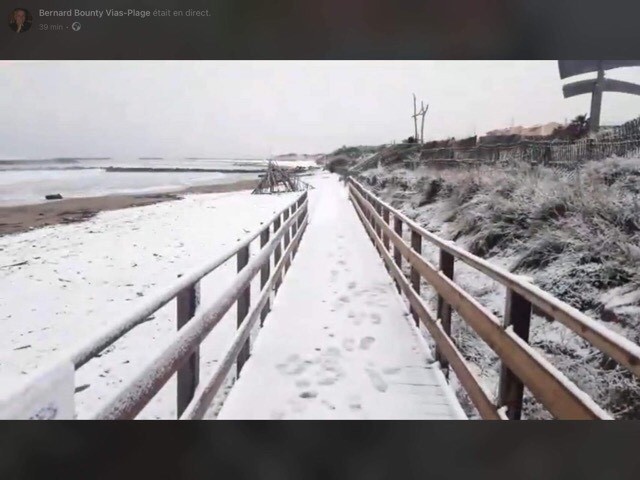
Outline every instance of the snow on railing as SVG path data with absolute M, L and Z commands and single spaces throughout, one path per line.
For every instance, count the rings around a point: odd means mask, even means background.
M 285 210 L 283 227 L 275 229 L 273 238 L 265 244 L 255 257 L 249 262 L 248 245 L 238 250 L 239 272 L 234 280 L 212 305 L 205 309 L 200 308 L 152 358 L 143 369 L 96 414 L 95 419 L 133 419 L 160 390 L 169 379 L 183 365 L 189 365 L 188 359 L 233 305 L 238 303 L 238 336 L 218 370 L 225 369 L 225 375 L 236 360 L 238 375 L 248 357 L 250 325 L 263 313 L 272 284 L 276 289 L 290 262 L 307 222 L 307 199 L 305 193 L 291 207 L 291 215 Z M 179 407 L 178 414 L 180 418 L 187 409 L 192 418 L 202 418 L 225 377 L 214 374 L 213 378 L 205 383 L 204 388 L 196 389 L 197 382 L 189 383 L 188 401 L 180 402 L 180 383 L 178 390 Z M 249 312 L 249 285 L 254 276 L 265 268 L 274 252 L 276 257 L 274 274 L 266 278 L 262 275 L 262 295 L 253 312 Z M 285 255 L 280 256 L 279 251 L 284 238 Z M 199 394 L 194 398 L 196 390 Z
M 629 369 L 635 376 L 640 377 L 640 346 L 613 331 L 522 278 L 494 265 L 427 231 L 403 214 L 375 196 L 354 179 L 349 178 L 350 194 L 355 207 L 371 237 L 386 263 L 400 290 L 407 296 L 416 322 L 423 322 L 436 341 L 436 358 L 447 371 L 449 362 L 474 404 L 483 418 L 495 418 L 506 405 L 508 419 L 520 419 L 524 385 L 555 416 L 561 418 L 611 418 L 565 376 L 549 363 L 541 361 L 541 356 L 528 345 L 529 327 L 532 309 L 534 305 L 543 313 L 565 325 L 601 351 Z M 497 407 L 488 401 L 488 397 L 471 372 L 451 338 L 451 309 L 456 310 L 460 315 L 498 355 L 502 361 Z M 481 305 L 453 281 L 454 263 L 457 259 L 506 286 L 506 302 L 503 322 Z M 437 313 L 429 312 L 420 297 L 420 278 L 435 288 L 438 296 Z M 434 266 L 421 256 L 423 239 L 440 249 L 439 267 Z M 403 257 L 411 264 L 410 280 L 407 280 L 401 269 Z M 402 237 L 403 225 L 411 231 L 411 245 L 406 244 Z
M 71 374 L 138 325 L 148 321 L 151 315 L 175 298 L 177 302 L 177 332 L 145 368 L 98 413 L 96 418 L 130 419 L 135 417 L 171 377 L 177 373 L 177 410 L 179 418 L 194 399 L 194 393 L 198 390 L 197 409 L 191 408 L 189 416 L 203 415 L 220 385 L 217 376 L 205 383 L 204 388 L 197 390 L 199 381 L 199 345 L 232 306 L 237 303 L 238 336 L 216 372 L 224 370 L 225 376 L 235 361 L 238 374 L 249 356 L 249 333 L 257 318 L 264 320 L 270 309 L 271 296 L 277 291 L 297 249 L 308 220 L 308 194 L 304 193 L 251 234 L 220 256 L 183 275 L 173 284 L 152 295 L 121 320 L 106 328 L 81 347 L 60 354 L 61 364 L 68 365 Z M 202 279 L 235 255 L 238 273 L 233 282 L 208 309 L 199 307 L 199 284 Z M 40 369 L 11 391 L 17 395 L 30 392 L 42 382 L 41 377 L 50 372 L 46 369 Z M 261 296 L 250 313 L 250 281 L 260 272 Z M 260 251 L 249 262 L 250 244 L 260 236 Z M 48 397 L 32 405 L 40 409 L 44 401 L 51 403 Z M 33 414 L 14 409 L 20 418 Z M 271 274 L 271 258 L 273 254 L 275 268 Z M 0 411 L 5 403 L 5 397 L 0 397 Z M 67 411 L 64 418 L 73 418 Z
M 299 202 L 306 195 L 302 196 L 272 217 L 266 224 L 250 234 L 237 244 L 228 249 L 225 253 L 195 269 L 183 275 L 173 284 L 163 289 L 158 291 L 136 306 L 134 310 L 119 321 L 108 326 L 102 331 L 95 335 L 93 339 L 66 355 L 71 358 L 77 370 L 136 326 L 147 321 L 149 316 L 178 296 L 180 292 L 195 284 L 237 254 L 241 250 L 245 248 L 272 225 L 280 221 L 285 212 L 289 212 L 291 208 Z

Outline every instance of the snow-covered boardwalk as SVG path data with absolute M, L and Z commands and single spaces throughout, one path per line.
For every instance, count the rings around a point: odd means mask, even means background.
M 296 257 L 275 299 L 274 305 L 252 349 L 251 355 L 218 416 L 222 419 L 450 419 L 465 418 L 460 406 L 417 329 L 348 199 L 346 188 L 332 176 L 314 180 L 315 190 L 310 191 L 310 221 Z

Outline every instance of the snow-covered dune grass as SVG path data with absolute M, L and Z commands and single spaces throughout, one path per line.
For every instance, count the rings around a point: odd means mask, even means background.
M 245 191 L 241 192 L 187 196 L 184 200 L 100 213 L 86 222 L 53 226 L 0 238 L 0 379 L 3 383 L 14 382 L 66 351 L 85 344 L 100 330 L 121 320 L 139 303 L 175 282 L 178 277 L 223 254 L 294 200 L 298 194 L 252 195 Z M 160 345 L 168 341 L 176 330 L 175 299 L 158 311 L 151 320 L 137 327 L 78 371 L 76 377 L 76 409 L 80 418 L 86 418 L 92 414 L 149 361 Z M 236 328 L 235 307 L 215 328 L 201 347 L 201 377 L 209 374 L 232 340 Z M 209 305 L 222 294 L 236 272 L 236 261 L 234 257 L 201 281 L 201 304 Z M 175 376 L 141 414 L 141 418 L 176 418 L 176 389 Z
M 432 170 L 425 168 L 411 171 L 400 168 L 391 170 L 381 168 L 367 171 L 363 175 L 381 196 L 423 225 L 448 239 L 454 240 L 472 252 L 512 271 L 530 277 L 535 284 L 636 342 L 640 342 L 640 158 L 612 158 L 602 161 L 586 163 L 580 171 L 518 165 L 506 168 L 484 166 L 466 170 L 458 169 Z M 562 326 L 536 316 L 532 324 L 531 343 L 601 405 L 619 418 L 640 418 L 640 383 L 624 370 Z M 478 372 L 495 392 L 499 361 L 462 321 L 457 321 L 454 335 L 467 356 L 478 366 Z M 502 315 L 504 288 L 457 262 L 456 280 L 479 298 L 497 314 Z M 528 398 L 526 415 L 538 418 L 546 415 L 537 404 Z

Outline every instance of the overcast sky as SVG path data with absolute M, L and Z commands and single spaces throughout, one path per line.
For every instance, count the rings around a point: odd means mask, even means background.
M 344 145 L 377 144 L 398 140 L 413 134 L 411 93 L 431 104 L 425 124 L 425 138 L 464 137 L 511 125 L 527 125 L 568 119 L 589 111 L 590 95 L 563 100 L 556 61 L 325 61 L 253 62 L 249 61 L 145 62 L 4 62 L 0 62 L 0 158 L 39 158 L 59 156 L 259 156 L 292 152 L 324 153 Z M 605 92 L 602 116 L 603 124 L 622 122 L 640 115 L 640 97 Z M 640 68 L 626 68 L 609 71 L 608 77 L 640 82 Z

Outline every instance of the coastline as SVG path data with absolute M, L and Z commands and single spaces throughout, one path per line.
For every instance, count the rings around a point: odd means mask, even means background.
M 100 212 L 149 205 L 162 202 L 182 199 L 182 195 L 193 194 L 220 193 L 254 189 L 259 179 L 253 179 L 224 184 L 219 184 L 189 187 L 182 190 L 162 193 L 113 195 L 103 196 L 70 198 L 42 203 L 27 205 L 0 207 L 0 236 L 20 233 L 47 226 L 60 224 L 80 222 L 91 218 Z

